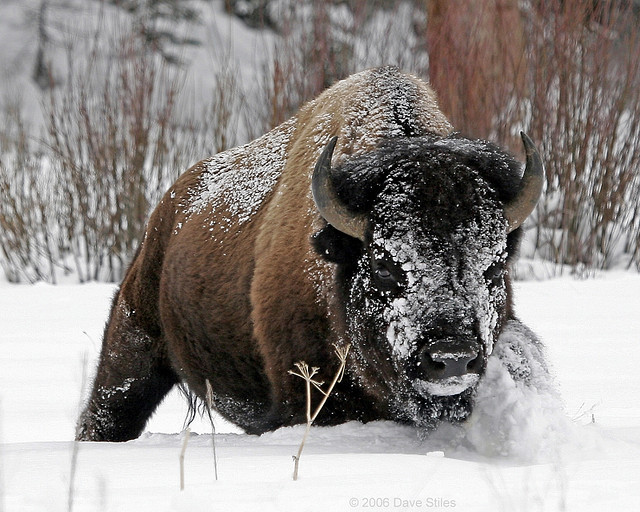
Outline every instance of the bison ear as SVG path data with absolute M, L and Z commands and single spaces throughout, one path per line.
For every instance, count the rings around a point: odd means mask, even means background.
M 357 260 L 362 250 L 362 242 L 336 229 L 330 225 L 327 226 L 312 236 L 311 242 L 314 249 L 321 257 L 330 262 L 341 264 L 347 264 Z

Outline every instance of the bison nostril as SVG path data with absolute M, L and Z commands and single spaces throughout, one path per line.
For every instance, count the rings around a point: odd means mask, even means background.
M 446 368 L 446 362 L 439 360 L 434 360 L 430 353 L 426 350 L 424 350 L 422 356 L 421 361 L 425 366 L 425 370 L 429 371 L 431 369 L 437 371 L 444 371 Z
M 444 352 L 439 350 L 432 353 L 426 346 L 421 353 L 420 358 L 422 370 L 428 379 L 445 379 L 451 377 L 461 376 L 470 373 L 478 373 L 482 364 L 482 356 L 475 351 L 455 352 Z
M 480 371 L 482 364 L 482 356 L 483 355 L 479 354 L 477 356 L 468 362 L 466 367 L 468 373 L 477 373 Z

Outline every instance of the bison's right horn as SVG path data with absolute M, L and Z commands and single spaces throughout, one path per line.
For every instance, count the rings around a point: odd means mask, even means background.
M 322 217 L 336 229 L 364 242 L 366 223 L 366 217 L 361 214 L 354 214 L 348 211 L 346 207 L 339 199 L 332 182 L 331 159 L 338 137 L 333 137 L 322 152 L 315 166 L 311 184 L 313 199 Z
M 526 164 L 524 173 L 521 180 L 519 190 L 517 196 L 504 206 L 504 215 L 508 222 L 508 232 L 512 232 L 522 224 L 535 208 L 541 194 L 545 179 L 544 172 L 544 168 L 541 157 L 532 140 L 522 131 L 521 136 L 524 145 L 526 156 Z

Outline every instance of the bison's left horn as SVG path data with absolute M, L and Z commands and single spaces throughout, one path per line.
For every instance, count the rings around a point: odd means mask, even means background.
M 312 181 L 312 193 L 315 204 L 323 218 L 336 229 L 355 238 L 364 241 L 364 237 L 366 225 L 366 217 L 361 214 L 350 213 L 338 197 L 332 181 L 331 159 L 338 137 L 333 137 L 324 149 L 315 166 Z
M 544 168 L 541 157 L 532 140 L 522 131 L 521 136 L 524 145 L 526 156 L 526 165 L 517 196 L 504 206 L 504 215 L 508 222 L 508 233 L 519 227 L 533 211 L 540 197 L 544 183 Z

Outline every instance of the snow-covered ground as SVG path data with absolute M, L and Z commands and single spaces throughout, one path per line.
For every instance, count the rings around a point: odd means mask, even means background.
M 286 428 L 260 437 L 243 435 L 237 428 L 216 418 L 219 480 L 215 480 L 209 427 L 205 422 L 195 421 L 185 456 L 185 491 L 179 490 L 179 458 L 186 405 L 176 392 L 162 404 L 140 439 L 122 444 L 72 442 L 75 421 L 95 363 L 114 286 L 102 284 L 12 286 L 0 281 L 0 512 L 61 511 L 306 511 L 426 510 L 493 511 L 635 511 L 640 501 L 640 275 L 627 273 L 609 273 L 583 282 L 567 278 L 516 284 L 516 303 L 519 316 L 545 340 L 566 413 L 545 410 L 545 395 L 519 397 L 528 403 L 505 403 L 506 420 L 520 457 L 489 456 L 477 438 L 473 449 L 452 441 L 459 432 L 445 429 L 420 442 L 414 429 L 389 423 L 355 424 L 312 429 L 300 463 L 300 480 L 292 481 L 293 460 L 304 428 Z M 196 31 L 203 46 L 185 49 L 185 61 L 193 65 L 187 90 L 195 97 L 203 95 L 226 60 L 238 61 L 240 82 L 253 83 L 252 71 L 264 65 L 273 37 L 267 33 L 247 29 L 237 20 L 221 14 L 221 2 L 210 5 Z M 39 0 L 1 0 L 0 5 L 0 95 L 4 101 L 18 95 L 32 124 L 40 122 L 40 93 L 30 79 L 35 57 Z M 63 78 L 69 26 L 84 26 L 74 9 L 87 2 L 63 0 L 50 2 L 51 38 L 59 44 L 49 48 L 56 78 Z M 74 479 L 72 459 L 75 448 L 77 452 Z M 116 12 L 106 3 L 107 14 Z M 481 433 L 476 424 L 468 428 Z
M 640 502 L 640 387 L 640 275 L 611 272 L 583 282 L 569 278 L 516 283 L 516 302 L 519 315 L 544 338 L 567 414 L 539 415 L 540 404 L 523 404 L 505 419 L 515 422 L 511 430 L 527 458 L 491 456 L 452 442 L 446 429 L 421 442 L 412 428 L 383 422 L 312 429 L 300 462 L 300 480 L 292 481 L 293 459 L 304 428 L 285 428 L 259 437 L 247 435 L 216 419 L 219 480 L 215 481 L 209 426 L 204 423 L 194 423 L 185 458 L 185 491 L 179 490 L 179 458 L 186 407 L 177 393 L 162 404 L 143 437 L 125 444 L 79 443 L 73 482 L 72 478 L 73 432 L 82 392 L 84 358 L 90 380 L 114 287 L 106 284 L 13 286 L 0 282 L 0 512 L 66 511 L 72 482 L 72 510 L 111 511 L 285 511 L 352 510 L 569 511 L 634 510 Z M 547 452 L 538 451 L 538 443 L 545 443 Z

